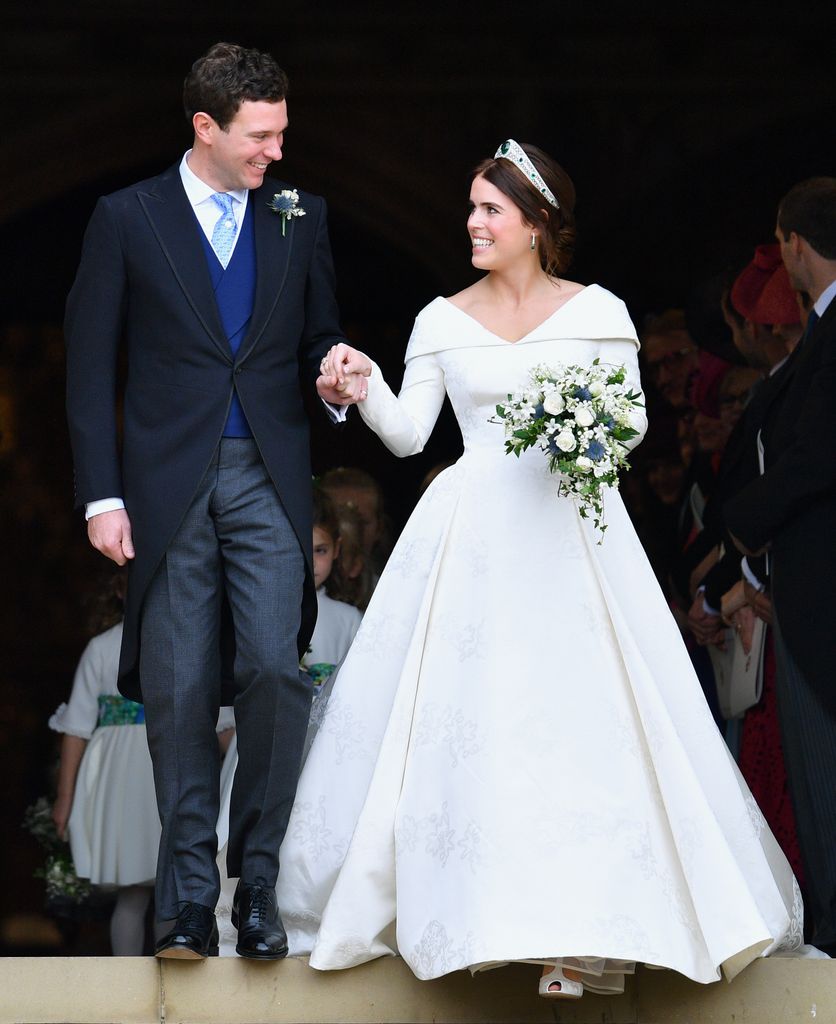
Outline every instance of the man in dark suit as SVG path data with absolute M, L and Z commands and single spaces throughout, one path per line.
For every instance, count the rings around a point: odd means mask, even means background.
M 771 392 L 780 385 L 780 373 L 801 333 L 799 305 L 782 261 L 779 246 L 774 243 L 756 247 L 754 258 L 736 277 L 731 287 L 722 296 L 723 317 L 731 333 L 735 348 L 750 366 L 765 374 L 751 390 L 744 409 L 725 445 L 714 485 L 703 513 L 704 529 L 680 560 L 680 576 L 689 573 L 691 583 L 699 582 L 689 615 L 689 623 L 699 643 L 710 643 L 724 635 L 720 612 L 723 595 L 741 579 L 741 558 L 725 528 L 722 511 L 727 500 L 760 473 L 756 441 L 762 420 L 762 410 L 769 406 Z M 712 556 L 722 545 L 723 555 L 712 563 Z
M 769 549 L 778 671 L 776 680 L 784 751 L 799 836 L 813 926 L 811 941 L 832 955 L 836 954 L 836 635 L 832 613 L 832 591 L 836 570 L 836 413 L 836 178 L 815 178 L 798 184 L 786 195 L 779 206 L 776 234 L 793 288 L 809 293 L 814 304 L 805 334 L 786 365 L 764 411 L 761 435 L 765 471 L 727 502 L 725 522 L 744 554 Z
M 297 670 L 317 614 L 311 562 L 311 480 L 308 433 L 300 386 L 313 386 L 325 350 L 341 339 L 324 201 L 264 176 L 269 162 L 280 159 L 287 122 L 287 77 L 269 55 L 222 42 L 196 62 L 184 84 L 184 103 L 195 141 L 180 163 L 162 174 L 99 200 L 85 236 L 79 271 L 67 304 L 68 414 L 74 457 L 77 504 L 86 506 L 90 543 L 116 562 L 131 561 L 119 685 L 124 696 L 144 701 L 162 829 L 157 878 L 157 917 L 175 924 L 157 943 L 157 956 L 199 959 L 218 951 L 214 909 L 219 894 L 215 831 L 218 809 L 219 754 L 214 729 L 220 703 L 234 702 L 239 751 L 230 818 L 228 873 L 239 880 L 233 913 L 241 956 L 276 960 L 288 950 L 274 895 L 279 851 L 295 790 L 312 694 Z M 127 359 L 122 445 L 117 440 L 116 386 L 118 353 L 124 345 Z

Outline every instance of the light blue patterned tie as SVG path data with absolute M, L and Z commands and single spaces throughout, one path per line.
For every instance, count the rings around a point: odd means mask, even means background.
M 236 234 L 237 227 L 233 212 L 233 200 L 231 196 L 225 193 L 213 193 L 212 198 L 222 211 L 221 215 L 214 227 L 211 242 L 214 251 L 223 267 L 226 268 L 229 262 Z

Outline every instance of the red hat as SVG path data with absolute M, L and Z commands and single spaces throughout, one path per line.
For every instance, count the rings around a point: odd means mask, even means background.
M 795 291 L 792 286 L 783 262 L 773 273 L 760 294 L 750 319 L 755 323 L 774 325 L 795 325 L 801 322 L 800 312 Z
M 770 322 L 768 321 L 756 321 L 754 314 L 759 300 L 763 291 L 777 269 L 783 266 L 780 251 L 780 246 L 776 243 L 757 246 L 752 262 L 738 275 L 732 286 L 729 297 L 733 307 L 743 317 L 754 322 Z

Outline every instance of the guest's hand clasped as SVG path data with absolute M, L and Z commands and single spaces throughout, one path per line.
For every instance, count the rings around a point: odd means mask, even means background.
M 368 381 L 372 368 L 371 362 L 365 354 L 347 345 L 340 343 L 330 349 L 320 363 L 320 376 L 316 382 L 317 391 L 322 399 L 332 404 L 341 405 L 356 404 L 365 400 L 368 395 Z

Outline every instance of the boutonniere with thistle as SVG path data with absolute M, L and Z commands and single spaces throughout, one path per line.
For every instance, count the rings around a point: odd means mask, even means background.
M 302 207 L 298 206 L 299 198 L 297 189 L 286 189 L 278 193 L 274 194 L 272 199 L 268 204 L 271 210 L 280 214 L 282 221 L 282 234 L 285 235 L 287 222 L 290 218 L 303 216 L 307 213 Z

